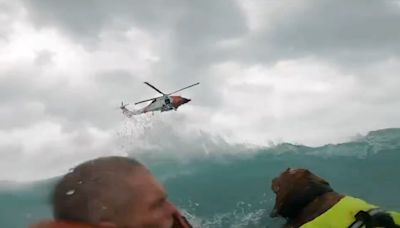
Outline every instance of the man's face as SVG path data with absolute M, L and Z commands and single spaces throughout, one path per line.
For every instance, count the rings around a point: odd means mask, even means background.
M 141 167 L 136 173 L 127 179 L 132 188 L 133 194 L 132 210 L 128 213 L 129 227 L 146 228 L 171 228 L 173 224 L 173 215 L 176 211 L 176 208 L 168 201 L 167 196 L 163 187 L 147 169 Z

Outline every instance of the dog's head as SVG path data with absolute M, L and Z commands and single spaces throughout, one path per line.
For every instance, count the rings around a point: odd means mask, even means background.
M 272 180 L 272 184 L 271 186 L 272 190 L 276 195 L 274 210 L 271 213 L 271 217 L 281 216 L 287 218 L 295 218 L 303 208 L 317 197 L 325 193 L 333 191 L 328 182 L 312 173 L 306 169 L 297 169 L 289 168 Z

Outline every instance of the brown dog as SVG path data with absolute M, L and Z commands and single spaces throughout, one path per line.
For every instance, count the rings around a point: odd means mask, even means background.
M 281 216 L 287 219 L 286 227 L 299 227 L 317 217 L 326 211 L 338 202 L 344 196 L 333 191 L 328 182 L 325 180 L 313 174 L 309 170 L 303 169 L 293 169 L 289 168 L 272 181 L 272 190 L 276 195 L 275 207 L 271 213 L 271 217 Z
M 326 219 L 324 225 L 316 225 L 310 226 L 310 221 L 314 222 L 318 219 L 329 217 L 328 226 L 333 227 L 345 219 L 357 217 L 355 223 L 357 223 L 358 217 L 364 217 L 369 218 L 367 227 L 400 227 L 394 223 L 399 221 L 400 213 L 394 212 L 390 215 L 384 212 L 371 216 L 367 213 L 363 209 L 371 209 L 376 207 L 356 198 L 339 194 L 332 189 L 327 181 L 315 175 L 306 169 L 295 169 L 289 168 L 278 177 L 273 179 L 271 187 L 276 196 L 274 209 L 271 213 L 271 217 L 281 216 L 287 219 L 286 227 L 297 228 L 305 224 L 309 227 L 327 227 Z M 332 215 L 335 210 L 337 214 Z M 357 210 L 361 207 L 363 210 Z M 348 224 L 343 227 L 350 226 Z M 338 227 L 342 227 L 340 224 Z

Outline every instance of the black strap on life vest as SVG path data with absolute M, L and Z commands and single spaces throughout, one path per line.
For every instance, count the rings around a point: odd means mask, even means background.
M 347 228 L 375 228 L 379 227 L 386 228 L 400 228 L 400 226 L 396 225 L 393 219 L 390 214 L 383 210 L 379 208 L 375 208 L 367 211 L 360 211 L 355 215 L 355 219 L 357 219 Z

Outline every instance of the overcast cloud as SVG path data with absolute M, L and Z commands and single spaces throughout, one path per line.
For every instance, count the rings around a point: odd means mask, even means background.
M 80 161 L 103 155 L 118 155 L 153 153 L 157 156 L 165 151 L 185 159 L 196 154 L 240 151 L 236 144 L 267 146 L 271 143 L 287 142 L 304 144 L 313 146 L 346 141 L 357 134 L 364 134 L 371 130 L 400 126 L 400 76 L 400 0 L 365 1 L 301 0 L 297 1 L 251 0 L 168 1 L 158 0 L 139 1 L 75 0 L 0 0 L 0 154 L 0 180 L 29 180 L 45 178 L 61 174 Z M 142 82 L 150 81 L 163 91 L 170 92 L 195 82 L 201 82 L 198 86 L 179 94 L 193 100 L 175 112 L 150 114 L 127 121 L 117 108 L 121 101 L 132 102 L 158 95 Z

